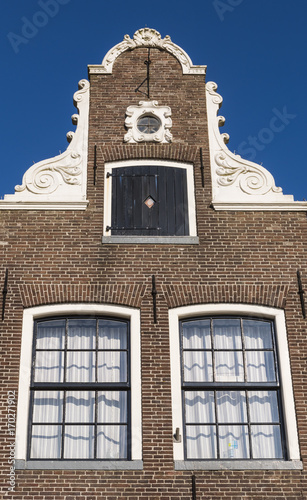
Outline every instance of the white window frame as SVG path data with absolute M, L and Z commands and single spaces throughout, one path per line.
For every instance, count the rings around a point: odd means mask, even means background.
M 102 243 L 141 243 L 145 244 L 160 243 L 171 244 L 175 243 L 182 244 L 198 244 L 196 220 L 195 195 L 194 182 L 194 169 L 193 164 L 178 162 L 150 159 L 152 160 L 131 160 L 105 163 L 104 194 L 104 210 L 103 233 Z M 112 188 L 112 170 L 115 168 L 120 168 L 138 166 L 159 166 L 181 168 L 187 171 L 187 187 L 189 226 L 189 236 L 127 236 L 123 235 L 119 236 L 112 236 L 111 232 L 106 230 L 107 226 L 111 227 Z
M 18 396 L 16 430 L 16 450 L 15 454 L 16 468 L 39 469 L 51 468 L 70 469 L 142 469 L 142 431 L 141 408 L 141 352 L 140 329 L 140 311 L 129 307 L 108 305 L 75 303 L 71 304 L 47 305 L 25 309 L 23 317 L 21 353 Z M 52 316 L 65 316 L 71 314 L 83 316 L 88 315 L 104 315 L 127 319 L 130 323 L 131 383 L 131 460 L 127 461 L 67 461 L 63 460 L 59 461 L 52 460 L 48 461 L 27 461 L 27 450 L 31 373 L 34 323 L 36 319 Z
M 173 435 L 178 437 L 178 428 L 180 439 L 174 439 L 173 446 L 173 453 L 176 469 L 184 469 L 188 470 L 199 469 L 208 469 L 212 470 L 225 469 L 302 469 L 302 463 L 300 459 L 300 454 L 294 398 L 286 328 L 285 315 L 283 310 L 262 306 L 238 304 L 208 304 L 187 306 L 171 309 L 169 313 L 170 337 L 171 369 L 172 404 L 173 428 Z M 281 386 L 281 391 L 283 418 L 286 440 L 286 444 L 289 460 L 244 460 L 234 461 L 228 460 L 196 461 L 184 459 L 184 445 L 182 437 L 183 432 L 183 415 L 181 381 L 181 367 L 179 321 L 183 319 L 211 315 L 246 315 L 274 320 Z

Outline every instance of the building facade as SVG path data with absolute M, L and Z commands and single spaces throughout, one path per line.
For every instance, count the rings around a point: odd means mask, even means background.
M 228 151 L 228 135 L 219 133 L 225 119 L 218 114 L 222 101 L 214 82 L 205 82 L 206 66 L 195 66 L 185 51 L 153 29 L 143 28 L 111 49 L 99 65 L 89 65 L 89 81 L 81 80 L 73 99 L 79 112 L 71 118 L 77 129 L 67 134 L 69 145 L 64 153 L 29 167 L 15 193 L 0 200 L 0 279 L 2 283 L 1 339 L 3 410 L 1 475 L 3 496 L 21 499 L 129 499 L 302 499 L 307 497 L 306 470 L 306 328 L 304 297 L 306 269 L 307 204 L 282 193 L 267 170 Z

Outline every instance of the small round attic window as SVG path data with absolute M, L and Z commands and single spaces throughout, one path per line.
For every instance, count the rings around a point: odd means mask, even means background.
M 150 115 L 145 115 L 138 119 L 137 124 L 137 129 L 142 133 L 149 134 L 153 134 L 157 132 L 160 128 L 161 124 L 160 120 L 154 116 Z

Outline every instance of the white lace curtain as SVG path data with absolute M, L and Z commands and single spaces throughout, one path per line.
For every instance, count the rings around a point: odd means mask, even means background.
M 64 447 L 63 459 L 93 459 L 96 450 L 96 458 L 107 459 L 127 458 L 127 392 L 119 390 L 82 390 L 82 384 L 87 382 L 110 383 L 127 381 L 127 323 L 105 320 L 98 320 L 98 335 L 96 335 L 96 320 L 70 319 L 68 323 L 68 334 L 65 342 L 66 320 L 58 320 L 39 323 L 37 337 L 34 382 L 55 382 L 59 383 L 59 390 L 41 390 L 34 391 L 31 447 L 31 458 L 60 459 Z M 79 390 L 61 390 L 61 384 L 64 380 L 70 383 L 79 383 Z M 66 365 L 64 360 L 66 355 Z
M 217 458 L 219 449 L 219 456 L 224 459 L 269 458 L 282 458 L 282 453 L 277 396 L 276 390 L 251 391 L 239 390 L 222 390 L 223 383 L 231 382 L 243 384 L 245 380 L 249 382 L 275 382 L 276 378 L 271 327 L 270 322 L 243 319 L 243 340 L 240 319 L 213 319 L 212 336 L 210 330 L 210 319 L 190 321 L 183 324 L 183 370 L 184 382 L 219 382 L 221 390 L 213 391 L 185 390 L 186 447 L 188 459 Z M 244 375 L 244 355 L 246 367 L 246 375 Z

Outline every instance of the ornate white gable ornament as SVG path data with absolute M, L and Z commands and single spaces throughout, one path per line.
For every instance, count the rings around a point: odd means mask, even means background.
M 88 204 L 86 197 L 87 167 L 88 132 L 89 97 L 89 83 L 86 79 L 79 81 L 79 89 L 74 95 L 74 103 L 80 113 L 72 115 L 72 123 L 77 125 L 76 132 L 67 132 L 67 139 L 70 143 L 65 152 L 52 158 L 41 161 L 31 166 L 24 174 L 22 184 L 15 187 L 15 195 L 5 195 L 4 200 L 0 200 L 0 209 L 18 209 L 22 208 L 31 209 L 43 208 L 56 210 L 63 209 L 84 210 Z
M 170 129 L 172 125 L 171 114 L 171 108 L 168 106 L 159 106 L 157 101 L 140 101 L 138 105 L 132 105 L 127 108 L 126 113 L 125 125 L 128 130 L 124 137 L 124 142 L 133 143 L 145 142 L 149 141 L 159 143 L 168 143 L 172 141 L 172 136 Z
M 88 65 L 89 73 L 97 73 L 112 74 L 112 70 L 114 62 L 121 54 L 128 50 L 133 50 L 139 47 L 155 48 L 169 52 L 181 63 L 183 74 L 206 74 L 206 66 L 201 65 L 197 66 L 193 65 L 191 59 L 185 51 L 177 45 L 173 43 L 168 35 L 163 39 L 158 31 L 150 28 L 143 28 L 135 32 L 132 40 L 128 34 L 124 35 L 124 40 L 109 50 L 103 60 L 101 65 Z
M 270 172 L 260 165 L 244 159 L 239 155 L 232 153 L 226 145 L 229 140 L 229 135 L 220 133 L 219 127 L 223 126 L 226 118 L 217 115 L 224 99 L 216 92 L 217 84 L 209 81 L 206 86 L 209 141 L 212 187 L 212 205 L 217 210 L 291 210 L 296 211 L 307 210 L 307 202 L 295 202 L 292 195 L 283 195 L 281 187 L 276 187 L 274 179 Z

